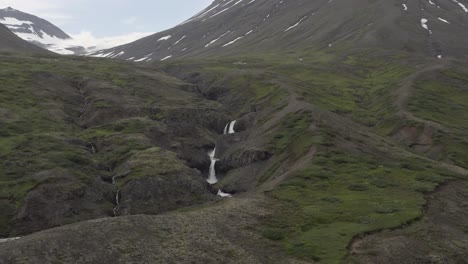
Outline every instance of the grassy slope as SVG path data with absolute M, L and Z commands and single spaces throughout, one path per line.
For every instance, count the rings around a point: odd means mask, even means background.
M 266 219 L 257 228 L 264 236 L 278 242 L 290 254 L 307 259 L 320 260 L 325 263 L 342 263 L 348 254 L 347 246 L 355 235 L 388 228 L 395 228 L 419 218 L 425 201 L 424 194 L 433 190 L 439 184 L 456 177 L 429 160 L 410 154 L 406 146 L 399 146 L 386 137 L 402 126 L 416 121 L 398 119 L 394 93 L 401 80 L 415 72 L 418 63 L 433 63 L 423 60 L 412 62 L 400 54 L 378 54 L 372 56 L 362 53 L 339 57 L 321 52 L 312 51 L 307 53 L 256 57 L 232 58 L 204 61 L 173 63 L 165 67 L 179 67 L 187 65 L 201 72 L 214 89 L 228 89 L 231 100 L 224 101 L 233 111 L 239 114 L 247 111 L 251 105 L 261 105 L 263 115 L 259 121 L 263 123 L 274 118 L 274 114 L 285 107 L 285 95 L 296 94 L 298 99 L 340 115 L 369 128 L 363 131 L 338 130 L 309 110 L 292 113 L 282 118 L 267 135 L 268 147 L 275 153 L 273 165 L 261 179 L 267 181 L 307 152 L 312 145 L 319 149 L 312 162 L 267 195 L 278 201 L 274 216 Z M 466 92 L 461 85 L 466 77 L 462 70 L 456 73 L 452 70 L 442 74 L 451 81 L 442 79 L 418 81 L 414 93 L 409 102 L 409 109 L 414 115 L 437 122 L 455 131 L 441 134 L 438 138 L 447 148 L 456 164 L 465 165 L 466 150 L 456 144 L 467 141 L 463 116 L 466 107 L 463 99 Z M 147 156 L 147 152 L 159 151 L 136 137 L 150 124 L 157 125 L 158 116 L 154 117 L 134 118 L 90 128 L 81 132 L 74 126 L 56 128 L 57 124 L 35 124 L 37 130 L 45 131 L 48 138 L 57 138 L 57 131 L 70 131 L 71 135 L 86 142 L 106 139 L 117 142 L 116 147 L 107 153 L 101 153 L 96 157 L 100 163 L 109 164 L 121 159 L 127 159 L 130 152 L 148 149 L 135 157 Z M 90 73 L 87 65 L 71 62 L 73 68 L 77 66 L 87 74 L 104 74 L 117 85 L 132 83 L 135 79 L 118 78 L 120 74 L 132 69 L 105 61 L 99 61 L 97 66 L 103 70 Z M 19 126 L 20 122 L 12 122 L 18 126 L 4 131 L 9 136 L 1 141 L 2 157 L 14 152 L 20 141 L 28 146 L 33 143 L 22 140 L 29 135 L 27 125 Z M 5 183 L 26 187 L 13 193 L 24 194 L 34 183 L 23 184 L 17 179 L 5 179 Z M 2 109 L 2 115 L 21 120 L 38 113 L 31 111 L 18 117 Z M 33 98 L 22 96 L 21 103 L 27 106 L 38 104 Z M 37 71 L 54 69 L 53 65 L 32 66 Z M 27 76 L 16 73 L 18 82 L 12 84 L 27 82 Z M 61 160 L 45 157 L 46 164 L 60 164 Z M 66 156 L 58 155 L 60 159 L 64 159 L 64 166 L 73 168 Z M 152 169 L 158 167 L 156 163 L 152 165 L 136 162 Z M 454 107 L 447 107 L 448 102 L 458 102 Z M 453 83 L 450 87 L 454 92 L 447 90 L 446 83 Z M 439 105 L 435 112 L 429 105 Z M 109 107 L 104 101 L 99 107 Z M 38 146 L 35 155 L 42 152 Z M 17 135 L 10 132 L 25 131 Z M 23 112 L 30 107 L 20 107 Z M 66 141 L 59 137 L 57 143 Z M 116 77 L 108 73 L 119 73 Z M 455 91 L 460 95 L 453 97 Z
M 292 92 L 301 100 L 338 114 L 369 128 L 362 138 L 334 130 L 327 125 L 315 124 L 319 129 L 310 130 L 312 121 L 310 112 L 299 112 L 288 115 L 276 126 L 274 133 L 269 134 L 270 142 L 269 148 L 275 153 L 273 165 L 262 177 L 260 182 L 264 182 L 305 154 L 311 146 L 317 146 L 319 150 L 313 162 L 267 194 L 280 202 L 275 214 L 258 227 L 265 236 L 282 244 L 288 253 L 307 259 L 319 260 L 325 263 L 343 263 L 348 253 L 348 244 L 357 235 L 384 229 L 396 228 L 420 218 L 425 201 L 424 195 L 440 184 L 454 178 L 455 174 L 447 171 L 431 161 L 408 152 L 412 150 L 403 145 L 399 146 L 388 138 L 379 145 L 366 139 L 368 137 L 390 136 L 402 126 L 418 123 L 413 120 L 407 120 L 399 118 L 395 91 L 401 85 L 401 81 L 417 71 L 418 66 L 434 62 L 423 59 L 411 58 L 404 54 L 391 54 L 365 51 L 345 56 L 337 56 L 321 52 L 312 51 L 308 53 L 224 59 L 205 61 L 203 73 L 216 79 L 223 79 L 222 84 L 235 92 L 248 93 L 249 103 L 260 103 L 265 107 L 280 110 L 284 101 L 274 99 Z M 464 98 L 467 91 L 462 86 L 467 76 L 451 69 L 443 72 L 444 78 L 416 83 L 415 92 L 410 97 L 409 110 L 417 116 L 457 130 L 453 133 L 438 132 L 437 139 L 445 146 L 444 153 L 449 153 L 454 164 L 466 167 L 466 131 L 463 117 L 467 108 Z M 269 100 L 257 100 L 256 94 L 261 94 L 271 83 L 280 84 L 279 90 L 270 90 Z M 264 87 L 252 85 L 252 76 Z M 237 106 L 240 112 L 245 111 L 245 105 Z M 264 122 L 272 117 L 263 117 Z M 377 147 L 382 151 L 375 151 Z
M 108 170 L 128 160 L 136 164 L 147 164 L 137 171 L 133 171 L 125 182 L 146 175 L 163 174 L 185 167 L 172 152 L 149 156 L 145 152 L 156 151 L 147 134 L 151 128 L 164 126 L 159 120 L 164 117 L 165 110 L 179 104 L 195 108 L 218 108 L 217 104 L 199 99 L 181 90 L 183 83 L 165 75 L 130 64 L 115 61 L 84 58 L 31 57 L 18 55 L 1 55 L 0 66 L 0 156 L 0 209 L 2 213 L 0 219 L 0 235 L 7 235 L 11 225 L 11 219 L 22 205 L 27 194 L 41 184 L 54 183 L 61 184 L 63 188 L 72 191 L 100 180 L 100 176 L 110 176 L 114 174 Z M 83 127 L 85 121 L 78 118 L 86 107 L 93 108 L 87 112 L 103 113 L 109 117 L 87 128 Z M 152 115 L 147 109 L 129 117 L 105 114 L 115 112 L 124 114 L 134 108 L 148 109 L 156 106 L 160 109 L 159 118 Z M 88 91 L 80 91 L 75 83 L 87 79 L 98 82 Z M 91 144 L 101 143 L 102 149 L 95 154 L 92 153 Z M 101 205 L 110 212 L 113 206 L 111 200 Z M 169 168 L 159 166 L 162 162 L 176 166 Z M 85 103 L 85 96 L 89 102 Z

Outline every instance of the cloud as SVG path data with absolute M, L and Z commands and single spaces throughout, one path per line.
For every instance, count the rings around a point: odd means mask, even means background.
M 106 37 L 97 37 L 92 34 L 92 32 L 86 31 L 82 31 L 81 33 L 71 36 L 73 39 L 66 42 L 67 45 L 73 46 L 74 45 L 87 47 L 85 48 L 96 47 L 95 50 L 105 49 L 121 45 L 126 44 L 155 33 L 153 32 L 135 32 L 123 35 L 114 36 Z

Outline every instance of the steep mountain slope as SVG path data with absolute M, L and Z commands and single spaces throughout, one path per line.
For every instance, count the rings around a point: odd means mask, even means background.
M 79 54 L 85 51 L 83 47 L 65 44 L 67 40 L 71 40 L 71 37 L 56 26 L 45 20 L 36 16 L 8 7 L 4 9 L 0 9 L 0 23 L 5 25 L 14 33 L 23 39 L 43 48 L 48 49 L 54 52 L 62 54 Z
M 4 26 L 0 24 L 0 51 L 10 51 L 33 52 L 46 52 L 45 50 L 27 42 L 23 40 L 18 37 L 7 28 Z
M 433 57 L 466 57 L 466 46 L 468 46 L 468 37 L 465 33 L 468 29 L 468 4 L 463 1 L 452 1 L 358 0 L 349 1 L 341 0 L 254 0 L 216 0 L 207 8 L 184 23 L 175 27 L 129 44 L 95 53 L 96 56 L 118 58 L 139 61 L 163 60 L 194 57 L 238 55 L 293 50 L 300 48 L 347 50 L 353 49 L 374 48 L 387 49 L 422 54 Z
M 468 64 L 465 56 L 438 58 L 432 45 L 422 50 L 410 48 L 431 36 L 436 34 L 430 23 L 415 19 L 416 24 L 400 24 L 391 19 L 418 6 L 413 3 L 389 3 L 381 1 L 355 1 L 353 6 L 343 1 L 284 1 L 272 7 L 270 0 L 230 1 L 215 1 L 208 19 L 203 12 L 181 26 L 205 23 L 238 9 L 232 20 L 250 14 L 249 4 L 271 8 L 296 7 L 287 16 L 298 16 L 296 21 L 276 25 L 267 35 L 278 43 L 243 38 L 223 48 L 219 39 L 205 49 L 206 41 L 192 41 L 203 48 L 177 60 L 140 64 L 110 59 L 37 56 L 31 57 L 6 53 L 0 55 L 0 185 L 0 234 L 11 239 L 0 241 L 0 263 L 100 263 L 105 262 L 170 263 L 459 263 L 465 259 L 468 246 L 466 199 L 468 195 Z M 306 41 L 309 29 L 319 30 L 330 26 L 298 23 L 312 5 L 330 14 L 321 18 L 325 21 L 340 21 L 348 14 L 350 23 L 331 24 L 337 33 L 321 36 L 309 46 Z M 414 28 L 415 37 L 379 34 L 367 24 L 370 20 L 379 25 Z M 332 43 L 328 41 L 355 26 L 361 32 Z M 436 12 L 437 2 L 419 1 L 425 12 Z M 464 18 L 463 3 L 455 0 L 453 12 Z M 446 44 L 457 52 L 457 37 L 450 35 Z M 452 2 L 439 1 L 441 12 L 449 12 Z M 174 40 L 163 32 L 158 43 Z M 233 197 L 224 199 L 215 194 L 231 193 Z M 389 14 L 376 11 L 391 6 Z M 237 21 L 234 27 L 243 28 L 245 23 Z M 212 175 L 219 182 L 207 184 Z M 289 38 L 279 37 L 277 32 L 284 32 Z M 406 37 L 406 45 L 399 46 Z

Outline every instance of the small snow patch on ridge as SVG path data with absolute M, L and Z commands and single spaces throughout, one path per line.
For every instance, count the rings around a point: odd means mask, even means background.
M 451 0 L 454 2 L 458 4 L 464 11 L 468 13 L 468 8 L 463 4 L 456 0 Z
M 239 40 L 245 38 L 243 37 L 239 37 L 233 40 L 234 41 L 229 42 L 226 44 L 221 47 L 224 47 L 228 46 L 232 44 L 233 44 Z
M 226 32 L 217 38 L 213 40 L 207 44 L 206 43 L 205 48 L 209 47 L 210 46 L 226 35 L 230 33 L 232 31 L 228 31 Z
M 304 16 L 304 17 L 300 19 L 297 23 L 292 26 L 291 26 L 284 31 L 286 32 L 300 25 L 308 16 Z
M 172 55 L 168 55 L 170 56 L 167 56 L 161 59 L 160 61 L 164 61 L 168 59 L 172 58 Z
M 445 23 L 449 24 L 451 23 L 446 20 L 439 17 L 438 20 L 439 20 Z
M 187 37 L 185 35 L 182 37 L 173 44 L 173 45 L 177 45 L 179 43 L 184 39 Z
M 432 32 L 429 28 L 427 24 L 428 20 L 424 18 L 422 18 L 421 21 L 421 25 L 424 29 L 428 30 L 429 33 L 432 34 Z
M 157 40 L 160 41 L 167 40 L 171 38 L 172 36 L 171 35 L 167 35 L 167 36 L 162 37 L 159 39 Z

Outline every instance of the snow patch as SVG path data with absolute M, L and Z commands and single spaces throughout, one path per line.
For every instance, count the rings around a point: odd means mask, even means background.
M 170 39 L 172 36 L 171 35 L 167 35 L 167 36 L 162 37 L 156 41 L 161 41 Z
M 295 24 L 286 29 L 285 32 L 286 32 L 298 26 L 306 19 L 307 19 L 308 16 L 305 16 L 302 18 Z
M 172 58 L 172 55 L 168 55 L 170 56 L 167 56 L 161 59 L 160 61 L 164 61 L 168 59 Z

